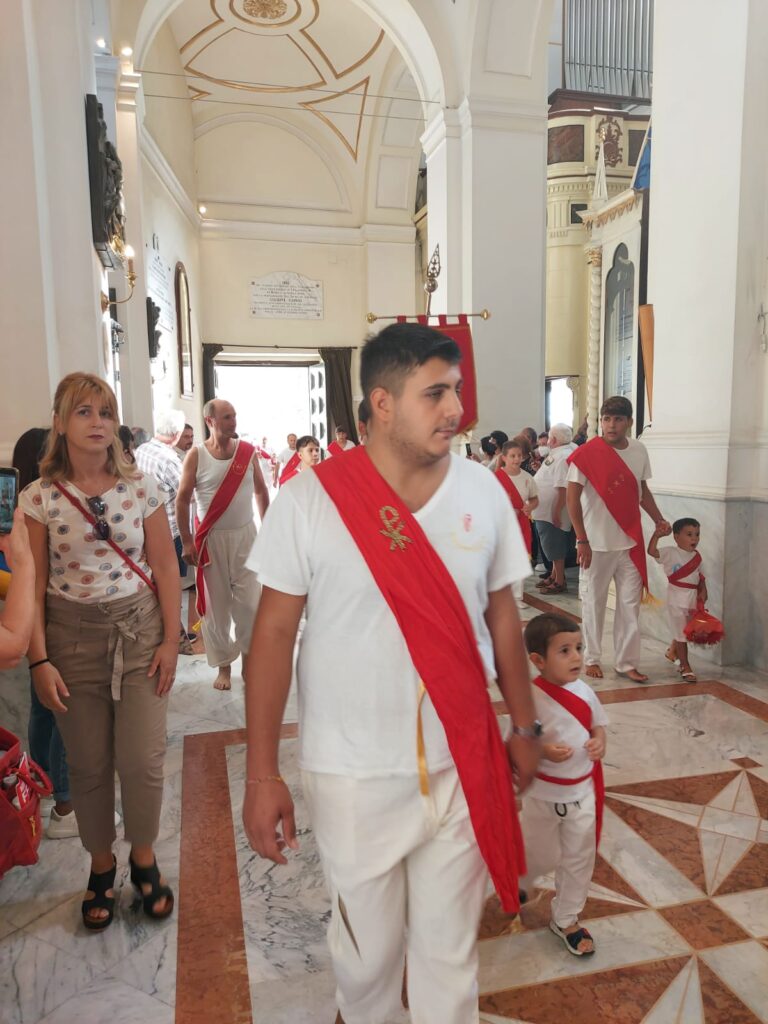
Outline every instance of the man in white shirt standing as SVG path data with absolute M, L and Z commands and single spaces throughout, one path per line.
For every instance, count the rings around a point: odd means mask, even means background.
M 651 469 L 647 451 L 642 443 L 627 436 L 633 424 L 631 401 L 622 396 L 607 398 L 600 409 L 602 437 L 594 438 L 571 454 L 567 490 L 567 507 L 576 533 L 577 555 L 581 569 L 579 590 L 582 603 L 586 674 L 590 678 L 602 678 L 602 637 L 610 582 L 615 582 L 616 608 L 614 618 L 614 662 L 616 671 L 635 682 L 646 683 L 649 678 L 638 670 L 641 646 L 639 623 L 640 604 L 648 583 L 644 541 L 640 516 L 641 507 L 651 516 L 660 536 L 669 535 L 672 527 L 662 516 L 648 487 Z
M 418 324 L 396 324 L 367 342 L 362 354 L 361 377 L 369 412 L 367 444 L 299 475 L 277 497 L 278 510 L 267 518 L 251 559 L 264 590 L 253 632 L 246 691 L 248 742 L 244 824 L 253 849 L 280 865 L 297 845 L 292 798 L 279 773 L 279 735 L 290 682 L 294 642 L 303 610 L 307 615 L 298 658 L 300 763 L 303 787 L 330 892 L 332 911 L 328 939 L 337 981 L 337 997 L 343 1024 L 383 1024 L 399 1012 L 404 954 L 408 956 L 408 994 L 412 1018 L 424 1024 L 471 1024 L 478 1021 L 476 935 L 485 892 L 485 858 L 505 906 L 514 910 L 518 897 L 514 799 L 507 757 L 487 696 L 486 679 L 496 677 L 516 726 L 507 746 L 521 790 L 532 780 L 540 747 L 512 583 L 528 574 L 530 565 L 509 500 L 496 480 L 477 465 L 449 452 L 462 412 L 459 347 L 438 332 Z
M 552 564 L 551 574 L 535 585 L 545 594 L 559 594 L 566 591 L 565 566 L 571 525 L 566 506 L 566 490 L 568 470 L 567 458 L 576 446 L 572 444 L 572 428 L 563 422 L 551 426 L 548 438 L 549 453 L 534 476 L 539 495 L 539 503 L 533 514 L 544 555 Z
M 180 484 L 182 463 L 176 450 L 185 428 L 184 412 L 174 409 L 169 409 L 158 413 L 155 417 L 155 436 L 135 450 L 136 464 L 140 471 L 155 479 L 160 486 L 179 564 L 180 575 L 183 580 L 187 575 L 187 566 L 182 557 L 182 546 L 176 519 L 175 503 Z
M 277 487 L 282 472 L 295 454 L 296 448 L 297 434 L 290 432 L 287 436 L 287 447 L 280 452 L 275 458 L 273 463 L 272 482 L 273 489 Z

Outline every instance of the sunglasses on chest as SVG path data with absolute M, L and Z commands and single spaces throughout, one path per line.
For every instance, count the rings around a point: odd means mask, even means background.
M 97 519 L 93 526 L 95 534 L 102 540 L 108 540 L 110 536 L 110 527 L 105 518 L 107 507 L 105 501 L 99 496 L 86 499 L 87 505 L 92 515 Z

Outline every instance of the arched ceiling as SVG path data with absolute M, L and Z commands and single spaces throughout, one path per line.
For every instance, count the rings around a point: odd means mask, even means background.
M 293 120 L 297 117 L 309 127 L 319 128 L 329 147 L 356 164 L 362 157 L 368 125 L 393 46 L 383 31 L 353 0 L 185 0 L 172 11 L 168 21 L 179 51 L 197 125 L 238 108 Z

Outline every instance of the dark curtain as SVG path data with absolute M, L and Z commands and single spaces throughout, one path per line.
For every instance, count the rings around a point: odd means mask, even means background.
M 203 402 L 204 403 L 215 398 L 215 358 L 223 349 L 222 345 L 203 343 L 202 348 L 202 380 Z M 207 427 L 204 423 L 204 431 L 207 439 L 209 432 Z
M 352 398 L 351 365 L 352 348 L 348 347 L 319 348 L 320 356 L 326 367 L 326 401 L 328 413 L 328 432 L 329 440 L 333 440 L 335 428 L 340 426 L 347 430 L 350 439 L 356 444 L 359 442 Z

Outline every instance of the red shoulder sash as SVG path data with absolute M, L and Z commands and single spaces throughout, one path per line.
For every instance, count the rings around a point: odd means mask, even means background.
M 299 458 L 298 452 L 294 452 L 282 472 L 279 478 L 279 486 L 282 486 L 290 480 L 298 472 Z
M 524 502 L 520 493 L 509 475 L 502 469 L 497 469 L 495 475 L 502 485 L 510 499 L 513 507 L 517 514 L 518 523 L 529 555 L 531 554 L 532 548 L 532 530 L 530 520 L 523 511 Z
M 207 548 L 207 537 L 214 525 L 226 510 L 237 491 L 249 466 L 255 451 L 255 447 L 243 440 L 238 440 L 231 462 L 216 492 L 202 521 L 197 527 L 194 539 L 195 548 L 198 556 L 196 575 L 196 608 L 199 615 L 204 615 L 206 611 L 206 601 L 203 568 L 211 563 Z
M 697 551 L 692 558 L 686 563 L 678 568 L 675 572 L 668 576 L 668 582 L 674 586 L 684 589 L 699 589 L 697 584 L 683 582 L 686 578 L 699 568 L 702 562 L 701 555 Z
M 555 686 L 539 675 L 534 681 L 534 685 L 574 716 L 586 731 L 591 732 L 592 726 L 592 711 L 588 703 L 577 695 L 560 686 Z M 538 773 L 536 777 L 545 782 L 566 786 L 574 785 L 591 777 L 594 785 L 596 806 L 596 844 L 599 844 L 602 827 L 605 793 L 602 761 L 594 761 L 592 771 L 589 775 L 574 779 L 565 779 Z
M 486 675 L 478 650 L 476 636 L 457 585 L 412 514 L 375 468 L 364 447 L 355 447 L 343 459 L 331 458 L 314 469 L 359 549 L 402 632 L 411 657 L 443 725 L 466 799 L 477 842 L 505 910 L 514 913 L 519 908 L 518 873 L 524 869 L 524 850 L 516 812 L 513 782 L 508 757 L 488 694 Z
M 569 464 L 575 465 L 587 478 L 619 526 L 634 543 L 629 554 L 641 577 L 644 591 L 648 592 L 648 579 L 645 546 L 641 521 L 636 478 L 617 452 L 600 437 L 595 437 L 571 453 L 567 460 Z
M 337 456 L 341 454 L 344 454 L 346 450 L 342 448 L 335 439 L 328 447 L 328 453 L 333 456 Z

